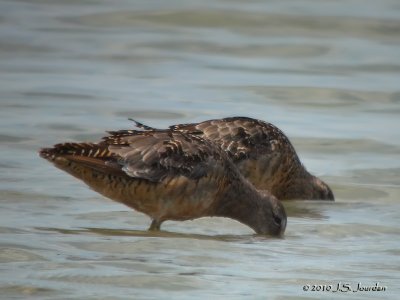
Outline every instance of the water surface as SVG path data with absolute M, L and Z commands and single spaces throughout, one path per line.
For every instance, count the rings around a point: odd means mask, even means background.
M 312 299 L 344 297 L 354 299 L 394 299 L 400 292 L 400 203 L 400 59 L 400 6 L 397 0 L 369 1 L 353 0 L 344 2 L 307 0 L 297 1 L 145 1 L 30 1 L 0 0 L 0 9 L 0 269 L 0 298 L 59 299 L 224 299 Z M 97 140 L 106 131 L 131 127 L 130 117 L 156 127 L 236 115 L 244 115 L 270 121 L 287 133 L 307 168 L 330 184 L 336 196 L 335 203 L 296 201 L 285 203 L 289 216 L 285 239 L 272 239 L 256 236 L 247 227 L 228 219 L 208 218 L 185 222 L 166 222 L 161 233 L 148 233 L 149 218 L 98 195 L 38 157 L 37 149 L 64 141 Z M 304 284 L 333 286 L 345 282 L 355 288 L 360 281 L 363 286 L 378 284 L 388 288 L 383 292 L 340 293 L 303 291 Z

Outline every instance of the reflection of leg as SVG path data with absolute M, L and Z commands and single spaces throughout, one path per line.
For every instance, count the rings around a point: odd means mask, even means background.
M 148 230 L 151 231 L 159 231 L 160 229 L 160 228 L 162 221 L 160 221 L 155 219 L 153 220 L 152 221 L 152 222 Z

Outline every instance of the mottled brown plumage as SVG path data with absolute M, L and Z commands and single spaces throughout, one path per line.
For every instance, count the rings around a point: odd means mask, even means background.
M 295 150 L 288 138 L 280 129 L 270 123 L 246 117 L 231 117 L 229 118 L 210 120 L 198 123 L 172 125 L 170 129 L 176 131 L 180 131 L 197 135 L 214 142 L 226 152 L 236 165 L 242 174 L 258 189 L 268 190 L 280 200 L 297 199 L 335 200 L 333 194 L 328 185 L 318 178 L 310 174 L 301 163 Z M 135 121 L 137 126 L 146 130 L 155 130 L 150 127 Z
M 51 148 L 41 149 L 40 155 L 58 167 L 83 181 L 94 190 L 107 197 L 124 204 L 148 215 L 153 219 L 150 229 L 159 229 L 162 222 L 166 220 L 185 220 L 208 216 L 217 216 L 228 217 L 242 222 L 261 234 L 280 235 L 286 228 L 286 215 L 283 207 L 278 200 L 267 192 L 259 192 L 240 173 L 224 151 L 210 142 L 197 135 L 188 134 L 182 131 L 164 130 L 136 131 L 135 130 L 112 132 L 99 143 L 70 143 L 58 144 Z

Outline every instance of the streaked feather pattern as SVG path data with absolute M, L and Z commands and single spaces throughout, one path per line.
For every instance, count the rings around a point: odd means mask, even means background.
M 305 169 L 288 137 L 278 128 L 271 123 L 246 117 L 230 117 L 228 118 L 209 120 L 198 123 L 179 124 L 170 126 L 169 129 L 176 132 L 182 132 L 202 137 L 213 142 L 226 152 L 244 176 L 254 184 L 258 189 L 268 190 L 280 199 L 307 199 L 334 200 L 333 194 L 328 185 L 318 178 L 312 175 Z M 135 121 L 138 128 L 151 131 L 156 129 Z
M 129 206 L 150 216 L 153 220 L 150 229 L 159 229 L 162 222 L 166 220 L 185 220 L 208 216 L 219 216 L 233 218 L 253 228 L 257 233 L 277 235 L 282 234 L 286 226 L 286 215 L 283 207 L 277 199 L 268 193 L 258 192 L 239 172 L 225 152 L 211 142 L 195 134 L 190 134 L 183 130 L 148 130 L 144 131 L 128 130 L 111 132 L 98 143 L 68 143 L 58 144 L 51 148 L 42 149 L 39 154 L 57 167 L 83 181 L 93 189 L 105 196 Z

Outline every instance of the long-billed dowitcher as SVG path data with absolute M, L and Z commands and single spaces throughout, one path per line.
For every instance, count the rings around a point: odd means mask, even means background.
M 319 178 L 310 174 L 302 164 L 288 137 L 278 128 L 272 124 L 263 121 L 245 117 L 232 117 L 228 118 L 209 120 L 200 123 L 182 124 L 170 126 L 171 130 L 196 134 L 215 143 L 225 151 L 236 165 L 240 171 L 256 188 L 269 191 L 280 200 L 299 199 L 334 200 L 334 196 L 329 186 Z M 140 128 L 147 130 L 155 129 L 131 119 Z
M 188 134 L 182 131 L 165 130 L 137 131 L 132 130 L 111 132 L 98 143 L 64 143 L 40 150 L 40 156 L 46 159 L 62 170 L 83 181 L 94 190 L 111 199 L 117 201 L 146 214 L 152 218 L 150 230 L 159 230 L 162 222 L 168 220 L 186 220 L 209 216 L 216 216 L 232 218 L 251 227 L 256 233 L 277 236 L 283 234 L 286 226 L 286 213 L 281 203 L 267 191 L 259 191 L 243 177 L 226 153 L 212 143 L 196 135 Z

